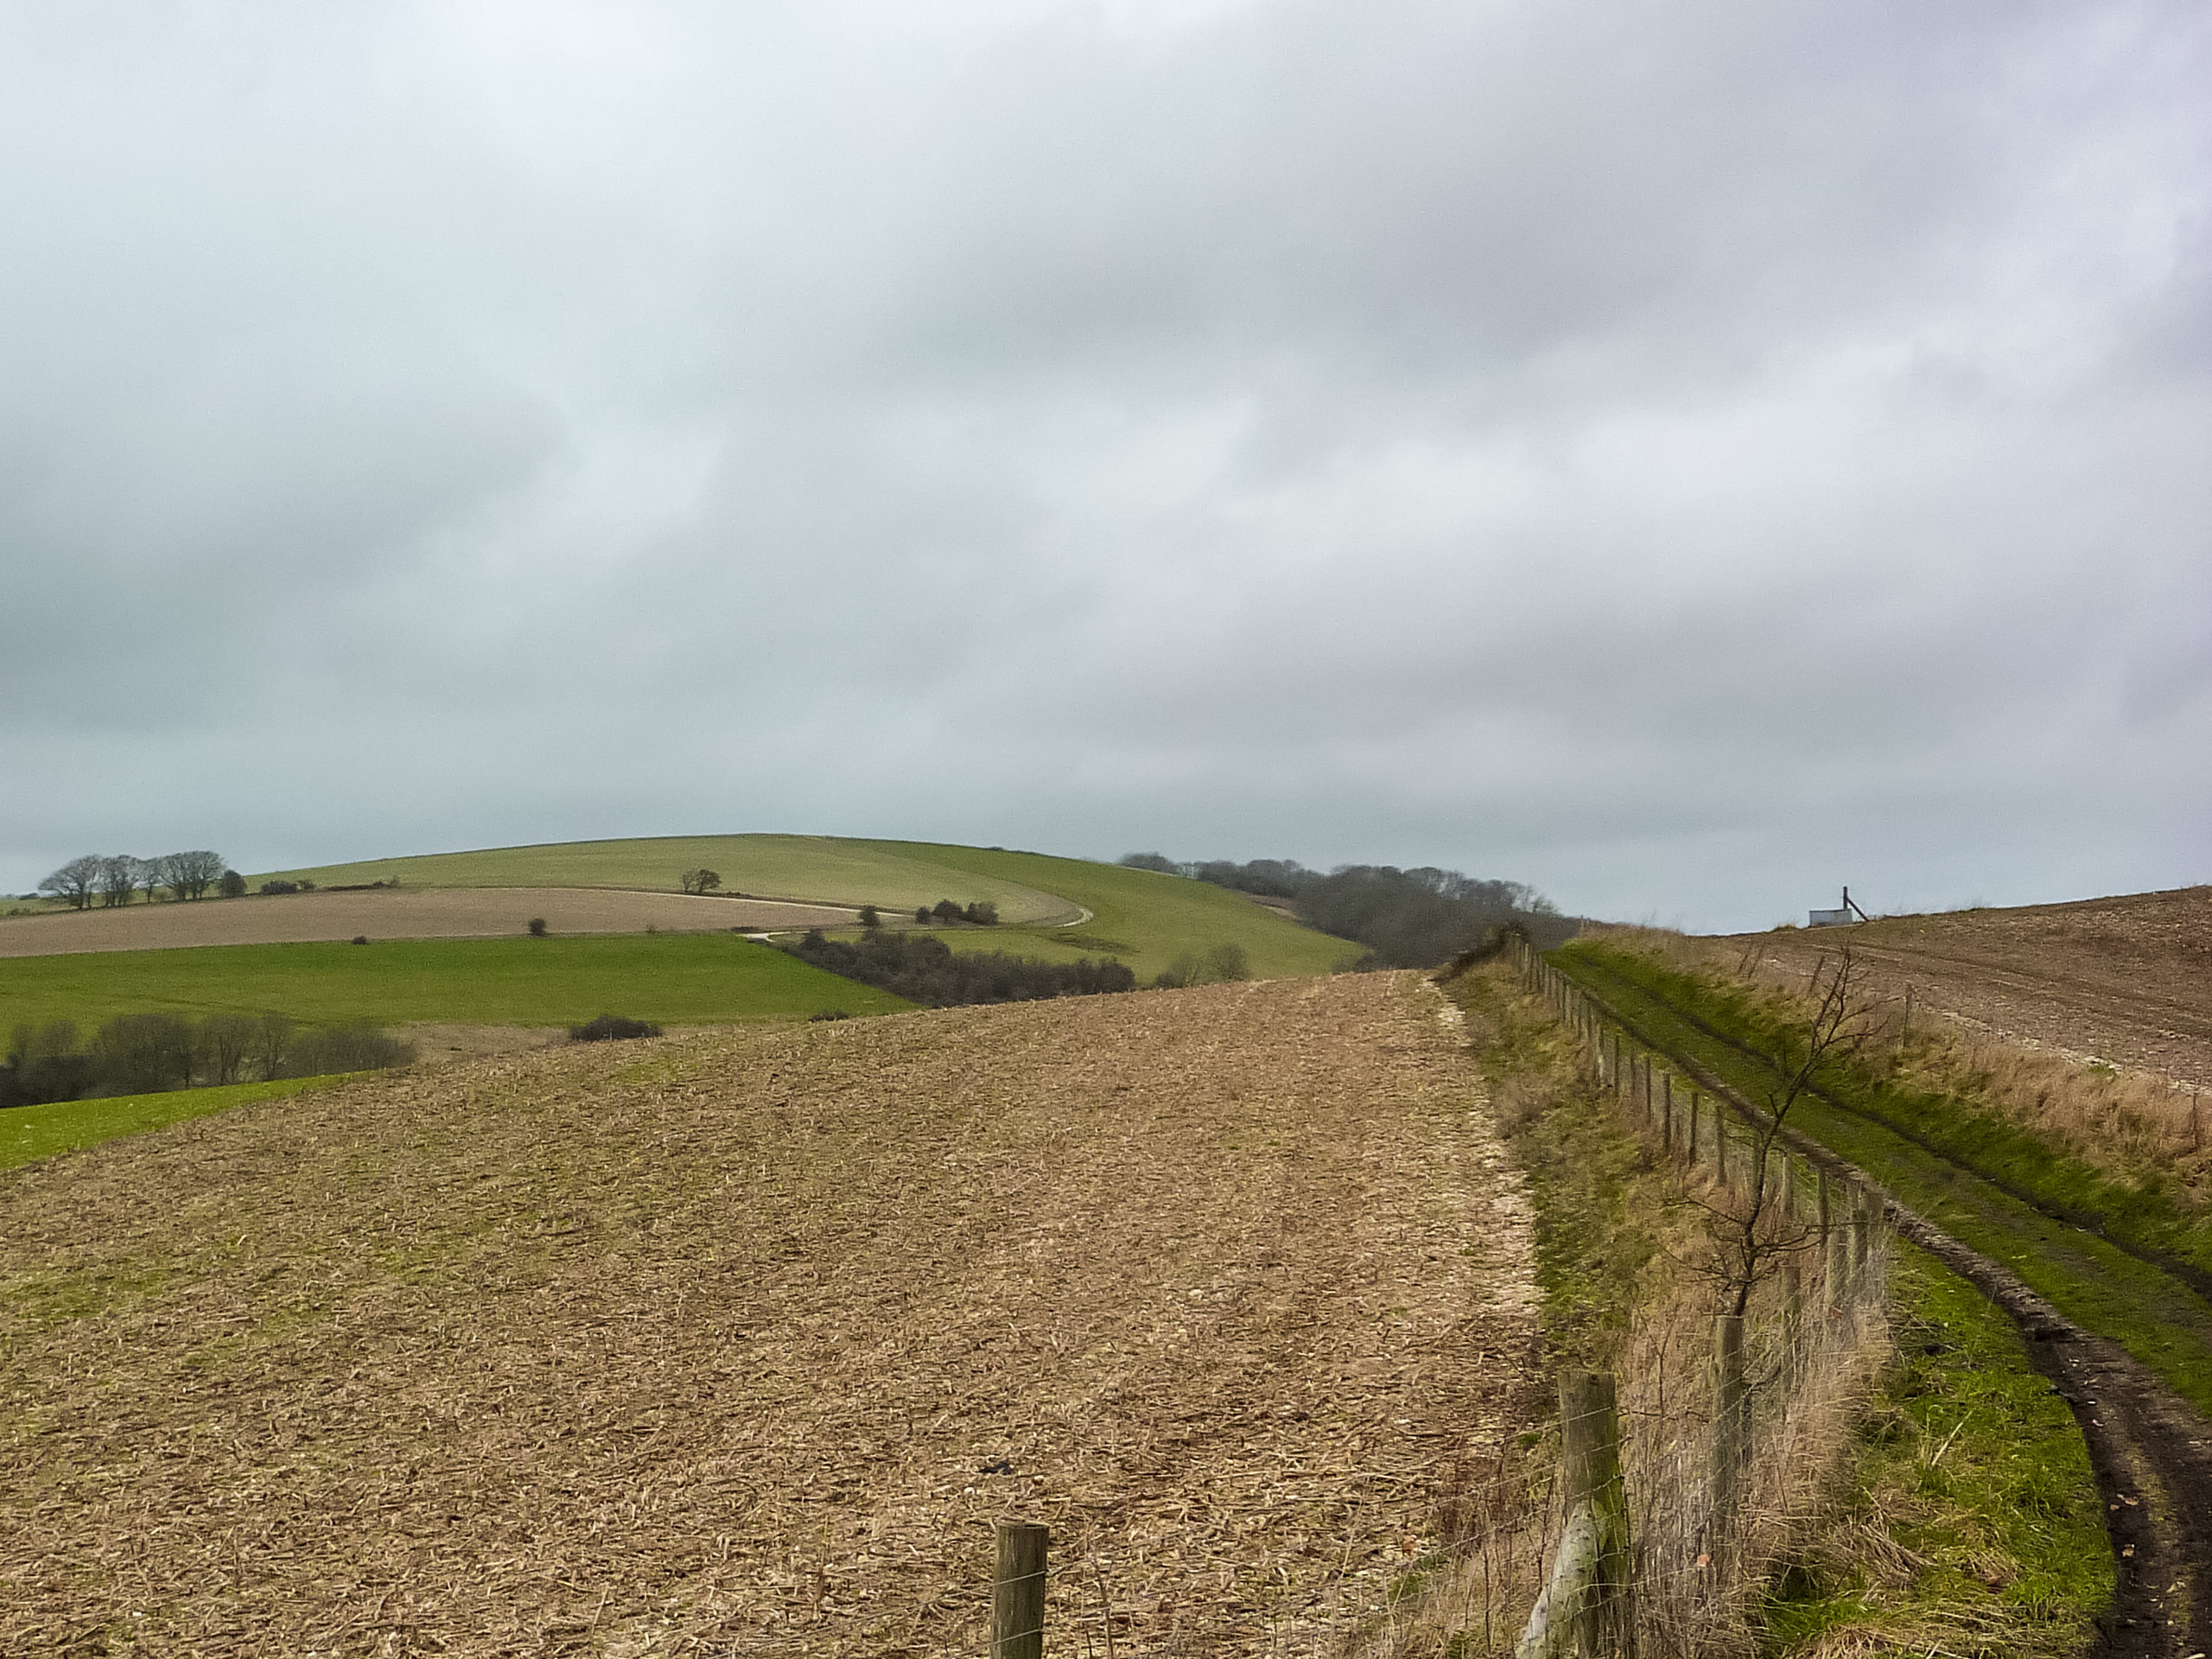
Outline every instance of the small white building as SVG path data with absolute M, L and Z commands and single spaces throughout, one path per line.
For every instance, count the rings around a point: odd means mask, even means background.
M 1842 906 L 1834 909 L 1813 909 L 1808 912 L 1808 925 L 1815 928 L 1852 925 L 1855 921 L 1871 919 L 1853 902 L 1847 886 L 1842 889 Z

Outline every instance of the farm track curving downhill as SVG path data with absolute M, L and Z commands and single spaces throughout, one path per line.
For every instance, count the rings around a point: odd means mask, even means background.
M 2015 1322 L 2026 1339 L 2031 1363 L 2064 1397 L 2083 1431 L 2103 1499 L 2117 1572 L 2115 1598 L 2094 1652 L 2118 1659 L 2201 1659 L 2212 1650 L 2212 1427 L 2188 1401 L 2119 1344 L 2068 1319 L 2007 1268 L 1970 1247 L 1896 1198 L 1877 1172 L 1854 1165 L 1799 1130 L 1785 1129 L 1783 1136 L 1816 1162 L 1855 1176 L 1885 1194 L 1885 1209 L 1900 1233 L 1971 1283 Z M 1760 1109 L 1722 1078 L 1615 1005 L 1586 963 L 1562 963 L 1585 993 L 1630 1035 L 1740 1112 L 1757 1118 Z M 1976 1187 L 2012 1204 L 2023 1200 L 1923 1141 L 1885 1122 L 1879 1128 L 1906 1139 L 1950 1168 L 1967 1202 Z M 1635 987 L 1675 1018 L 1764 1068 L 1772 1062 L 1646 986 Z M 2165 1271 L 2151 1255 L 2106 1240 L 2153 1270 Z M 1830 1109 L 1863 1117 L 1824 1092 L 1815 1091 Z M 2176 1281 L 2177 1294 L 2201 1302 L 2196 1288 Z

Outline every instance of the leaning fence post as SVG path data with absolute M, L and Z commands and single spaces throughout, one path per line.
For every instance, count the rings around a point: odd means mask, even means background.
M 1671 1071 L 1662 1072 L 1663 1103 L 1663 1141 L 1669 1150 L 1673 1150 L 1676 1145 L 1673 1082 Z
M 1049 1529 L 1041 1524 L 1002 1520 L 996 1527 L 997 1554 L 991 1613 L 991 1659 L 1043 1659 L 1046 1563 Z
M 1622 1477 L 1615 1380 L 1608 1372 L 1569 1372 L 1559 1382 L 1562 1428 L 1560 1472 L 1566 1520 L 1552 1573 L 1516 1649 L 1516 1659 L 1560 1659 L 1571 1655 L 1633 1659 L 1635 1645 L 1632 1564 L 1627 1500 Z

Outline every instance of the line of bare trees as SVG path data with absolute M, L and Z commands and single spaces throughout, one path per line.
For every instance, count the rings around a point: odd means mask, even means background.
M 155 902 L 165 888 L 175 900 L 198 900 L 214 891 L 226 897 L 241 896 L 246 890 L 244 878 L 228 867 L 221 854 L 197 849 L 145 859 L 129 855 L 84 855 L 65 864 L 38 884 L 38 893 L 67 902 L 73 910 L 128 905 L 141 890 L 147 902 Z
M 116 1015 L 86 1038 L 73 1020 L 16 1026 L 0 1059 L 0 1108 L 376 1069 L 407 1064 L 416 1056 L 415 1045 L 372 1025 L 303 1028 L 285 1014 L 213 1014 L 196 1019 L 165 1013 Z

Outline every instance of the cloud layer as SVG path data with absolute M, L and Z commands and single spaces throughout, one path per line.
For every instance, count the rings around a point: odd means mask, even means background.
M 586 835 L 766 829 L 957 838 L 1065 851 L 1432 861 L 1536 883 L 1569 908 L 1719 927 L 1772 922 L 1847 881 L 1879 906 L 2024 901 L 2212 880 L 2212 23 L 2193 5 L 1633 10 L 1388 1 L 1357 10 L 1314 3 L 200 8 L 0 12 L 0 561 L 8 579 L 0 692 L 0 886 L 19 890 L 78 850 L 216 844 L 245 867 Z

